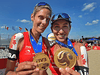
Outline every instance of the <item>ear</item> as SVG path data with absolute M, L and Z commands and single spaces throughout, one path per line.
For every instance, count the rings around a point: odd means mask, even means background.
M 31 16 L 31 20 L 34 21 L 34 14 L 32 12 Z

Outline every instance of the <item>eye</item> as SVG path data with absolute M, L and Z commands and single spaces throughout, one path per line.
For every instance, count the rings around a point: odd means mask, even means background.
M 39 16 L 39 19 L 42 20 L 45 18 L 43 16 Z
M 64 28 L 68 28 L 68 26 L 63 26 Z
M 58 26 L 54 26 L 54 29 L 58 31 L 59 31 L 60 27 Z

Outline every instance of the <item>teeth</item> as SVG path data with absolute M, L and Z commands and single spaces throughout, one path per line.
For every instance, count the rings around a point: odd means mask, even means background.
M 60 37 L 64 37 L 64 35 L 57 35 Z
M 44 28 L 46 27 L 39 26 L 39 28 Z

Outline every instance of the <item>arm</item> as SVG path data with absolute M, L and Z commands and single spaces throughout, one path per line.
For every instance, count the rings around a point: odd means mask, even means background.
M 16 75 L 16 73 L 14 72 L 16 61 L 13 61 L 8 59 L 7 61 L 6 72 L 5 70 L 5 75 Z
M 18 42 L 20 38 L 16 37 L 20 34 L 16 34 L 12 36 L 9 46 L 9 54 L 7 62 L 5 74 L 9 75 L 13 74 L 11 75 L 16 75 L 16 73 L 14 72 L 16 61 L 18 57 L 18 52 L 19 54 L 18 50 L 18 46 L 17 48 Z M 21 33 L 20 35 L 22 36 Z
M 27 75 L 32 74 L 34 74 L 34 71 L 36 74 L 38 70 L 39 72 L 39 70 L 40 69 L 36 68 L 37 64 L 33 62 L 26 61 L 18 64 L 18 66 L 14 72 L 14 70 L 17 58 L 18 58 L 19 54 L 18 54 L 22 48 L 23 44 L 23 39 L 24 41 L 23 36 L 23 34 L 21 33 L 17 33 L 19 34 L 15 34 L 11 39 L 11 41 L 9 47 L 9 55 L 7 63 L 6 70 L 5 74 L 8 75 L 24 75 L 29 74 Z
M 88 62 L 88 57 L 87 52 L 85 46 L 84 46 L 80 43 L 76 43 L 75 46 L 74 46 L 77 51 L 79 58 L 79 60 L 77 60 L 77 63 L 75 67 L 76 71 L 77 71 L 82 75 L 83 74 L 84 75 L 88 75 L 89 74 L 89 70 L 88 65 L 89 67 Z

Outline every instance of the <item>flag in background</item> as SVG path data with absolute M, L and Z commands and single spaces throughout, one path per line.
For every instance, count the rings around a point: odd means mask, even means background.
M 16 31 L 15 30 L 15 29 L 12 25 L 12 30 Z
M 26 29 L 25 27 L 26 33 L 28 31 L 27 27 Z
M 5 25 L 5 29 L 9 30 L 8 29 L 10 28 L 6 26 Z
M 20 26 L 19 28 L 20 32 L 22 29 Z

